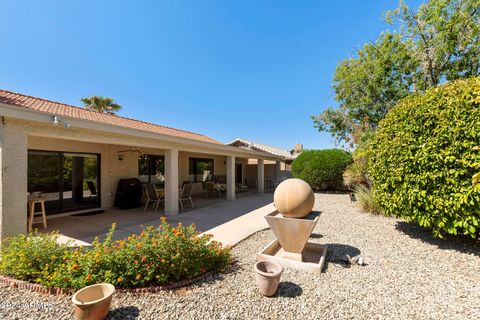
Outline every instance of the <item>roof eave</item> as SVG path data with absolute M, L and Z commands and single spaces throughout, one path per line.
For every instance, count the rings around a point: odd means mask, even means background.
M 68 120 L 72 127 L 130 136 L 148 138 L 198 147 L 203 147 L 225 151 L 226 155 L 233 154 L 240 156 L 256 158 L 268 160 L 283 160 L 283 157 L 275 157 L 267 153 L 242 149 L 227 145 L 199 141 L 182 137 L 178 137 L 131 128 L 95 122 L 96 121 L 86 120 L 64 116 L 60 117 Z M 0 116 L 4 116 L 18 119 L 43 123 L 52 123 L 52 117 L 56 115 L 55 113 L 48 113 L 30 109 L 25 107 L 0 103 Z

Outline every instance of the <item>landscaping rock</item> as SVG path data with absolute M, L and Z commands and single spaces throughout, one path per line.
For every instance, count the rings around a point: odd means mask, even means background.
M 260 232 L 240 243 L 232 250 L 238 262 L 229 273 L 218 275 L 208 275 L 204 280 L 186 288 L 155 293 L 115 293 L 108 319 L 354 319 L 480 319 L 480 244 L 472 240 L 458 238 L 442 240 L 432 238 L 429 231 L 396 219 L 362 213 L 351 204 L 348 194 L 317 194 L 316 209 L 322 212 L 314 233 L 324 237 L 313 237 L 309 241 L 328 244 L 329 256 L 324 273 L 318 275 L 285 268 L 276 294 L 270 298 L 263 297 L 258 291 L 252 266 L 255 262 L 255 254 L 275 238 L 270 230 Z M 73 314 L 69 295 L 52 296 L 16 288 L 0 284 L 0 319 L 73 319 Z M 344 254 L 354 258 L 352 268 L 344 268 L 331 262 L 339 260 Z

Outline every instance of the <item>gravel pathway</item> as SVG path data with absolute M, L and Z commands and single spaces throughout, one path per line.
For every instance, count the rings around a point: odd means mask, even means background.
M 448 239 L 443 241 L 431 238 L 429 232 L 396 219 L 364 214 L 351 205 L 347 195 L 333 194 L 318 194 L 316 207 L 323 212 L 311 241 L 329 244 L 328 262 L 324 273 L 317 275 L 286 269 L 276 297 L 264 298 L 257 291 L 252 269 L 255 259 L 255 253 L 274 238 L 270 230 L 259 232 L 236 246 L 232 251 L 239 261 L 234 270 L 224 275 L 213 277 L 202 283 L 174 291 L 155 294 L 115 294 L 109 319 L 332 319 L 480 319 L 480 242 L 467 239 Z M 0 286 L 0 319 L 71 319 L 73 315 L 68 297 L 53 297 Z M 335 262 L 345 254 L 363 256 L 366 266 L 353 265 L 349 268 L 345 268 Z

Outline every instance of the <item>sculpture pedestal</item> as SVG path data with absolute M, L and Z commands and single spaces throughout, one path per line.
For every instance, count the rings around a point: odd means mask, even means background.
M 262 251 L 257 254 L 257 261 L 264 260 L 272 260 L 277 262 L 287 268 L 293 268 L 317 273 L 321 273 L 325 260 L 327 252 L 327 246 L 315 243 L 307 242 L 319 218 L 320 212 L 312 212 L 304 218 L 286 218 L 277 212 L 264 216 L 277 238 L 277 239 L 266 246 Z

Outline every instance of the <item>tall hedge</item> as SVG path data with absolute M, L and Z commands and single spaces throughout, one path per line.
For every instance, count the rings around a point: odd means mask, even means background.
M 345 169 L 352 161 L 351 155 L 346 151 L 338 149 L 326 149 L 324 150 L 308 150 L 304 151 L 296 158 L 292 164 L 292 173 L 294 177 L 306 181 L 315 190 L 338 189 L 343 189 L 342 174 Z
M 375 198 L 387 214 L 395 215 L 418 223 L 422 226 L 432 229 L 435 236 L 463 233 L 475 237 L 479 234 L 480 212 L 480 185 L 474 176 L 480 172 L 480 77 L 461 80 L 430 89 L 423 94 L 416 94 L 406 98 L 398 103 L 381 122 L 371 145 L 369 165 Z

